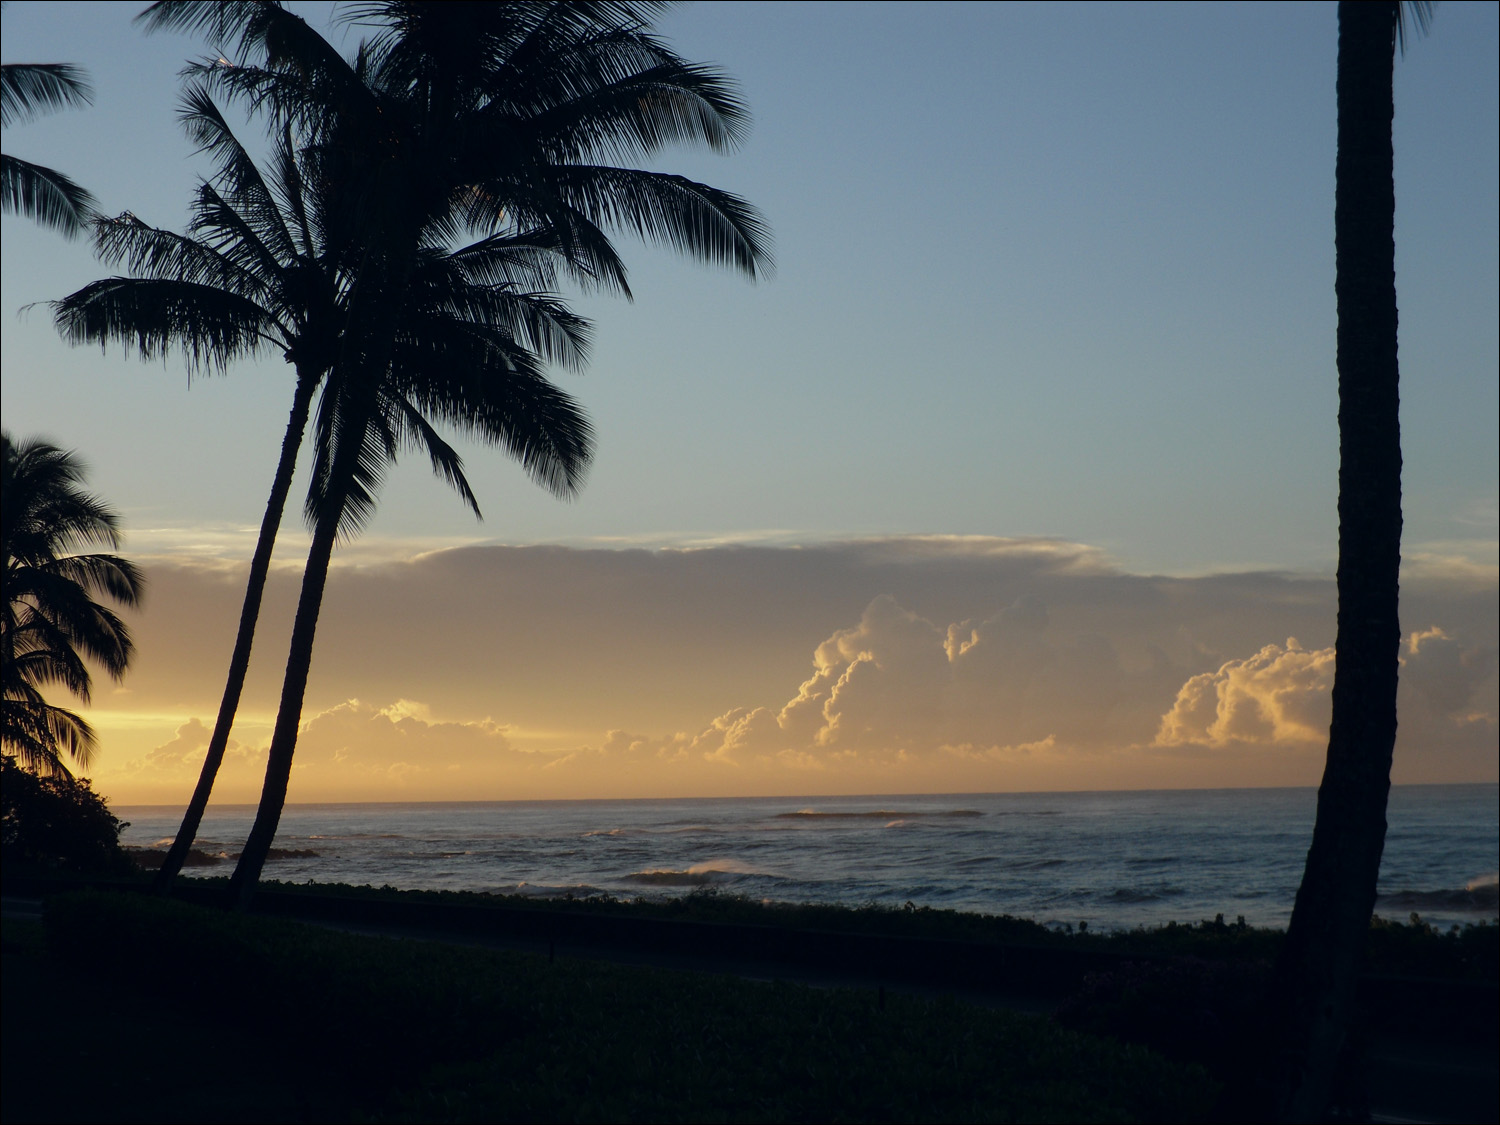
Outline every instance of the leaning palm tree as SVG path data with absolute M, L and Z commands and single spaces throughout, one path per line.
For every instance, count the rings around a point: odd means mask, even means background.
M 1393 70 L 1395 46 L 1406 39 L 1409 21 L 1426 30 L 1431 3 L 1340 2 L 1337 93 L 1338 135 L 1335 208 L 1337 331 L 1340 430 L 1338 616 L 1331 730 L 1312 843 L 1277 972 L 1276 993 L 1282 1024 L 1278 1038 L 1285 1053 L 1276 1090 L 1279 1114 L 1290 1121 L 1320 1119 L 1331 1098 L 1336 1067 L 1343 1052 L 1378 884 L 1396 729 L 1400 630 L 1398 614 L 1402 512 L 1394 239 Z
M 194 88 L 185 97 L 183 118 L 190 134 L 218 159 L 216 180 L 199 185 L 188 236 L 154 228 L 130 214 L 94 222 L 96 251 L 104 262 L 125 268 L 129 273 L 95 282 L 52 305 L 58 330 L 70 343 L 120 344 L 152 359 L 180 350 L 192 374 L 207 367 L 223 370 L 234 360 L 270 349 L 278 349 L 297 371 L 293 401 L 255 549 L 225 688 L 200 777 L 179 831 L 156 879 L 159 891 L 169 890 L 191 848 L 224 757 L 247 671 L 270 563 L 314 394 L 327 370 L 339 328 L 336 278 L 308 217 L 318 209 L 309 200 L 288 138 L 279 138 L 272 152 L 273 177 L 268 183 L 205 92 Z
M 96 204 L 91 194 L 61 172 L 0 153 L 0 208 L 26 215 L 71 237 L 83 232 Z M 89 104 L 93 91 L 79 69 L 69 64 L 5 64 L 0 67 L 0 124 L 7 126 L 59 108 Z
M 458 456 L 431 425 L 435 419 L 504 449 L 521 463 L 533 480 L 562 497 L 577 492 L 591 456 L 591 428 L 574 402 L 546 380 L 539 366 L 479 304 L 453 299 L 453 266 L 447 255 L 433 247 L 418 264 L 399 301 L 379 300 L 381 311 L 401 316 L 388 348 L 370 355 L 359 343 L 369 335 L 346 332 L 340 358 L 326 383 L 315 422 L 313 480 L 305 511 L 314 530 L 294 622 L 284 682 L 257 817 L 231 881 L 230 896 L 240 907 L 249 903 L 275 835 L 288 787 L 320 608 L 334 547 L 339 537 L 354 535 L 373 513 L 379 484 L 404 447 L 422 450 L 478 516 L 479 509 Z
M 116 680 L 122 677 L 134 650 L 127 626 L 96 598 L 107 598 L 126 606 L 139 604 L 144 580 L 132 563 L 112 554 L 71 552 L 96 545 L 119 547 L 118 516 L 83 488 L 85 470 L 76 456 L 40 440 L 14 442 L 8 432 L 3 433 L 3 475 L 0 479 L 0 545 L 4 607 L 0 630 L 0 744 L 27 767 L 43 773 L 68 774 L 62 753 L 86 767 L 96 740 L 89 724 L 74 712 L 46 701 L 42 688 L 59 684 L 88 704 L 93 684 L 85 659 L 94 661 Z
M 183 120 L 191 137 L 216 159 L 217 174 L 198 188 L 188 235 L 152 228 L 130 214 L 94 223 L 96 248 L 103 261 L 126 268 L 128 275 L 99 280 L 52 305 L 61 334 L 73 343 L 122 344 L 149 359 L 180 351 L 192 371 L 223 369 L 233 360 L 269 350 L 279 351 L 297 372 L 293 401 L 250 569 L 226 684 L 200 777 L 178 833 L 157 877 L 158 890 L 168 891 L 191 848 L 224 757 L 246 677 L 269 567 L 314 396 L 332 366 L 348 310 L 349 278 L 343 248 L 330 239 L 336 202 L 322 178 L 307 176 L 287 130 L 274 139 L 267 174 L 251 158 L 205 90 L 194 87 L 184 97 Z M 587 325 L 542 292 L 555 278 L 555 254 L 541 234 L 525 232 L 462 248 L 447 259 L 453 300 L 487 305 L 491 322 L 551 360 L 578 367 L 587 343 Z

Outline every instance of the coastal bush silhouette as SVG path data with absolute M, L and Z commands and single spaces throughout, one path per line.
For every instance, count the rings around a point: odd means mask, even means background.
M 119 843 L 120 832 L 128 825 L 111 814 L 103 798 L 94 792 L 86 779 L 76 779 L 65 773 L 43 776 L 24 768 L 8 755 L 0 760 L 0 801 L 3 805 L 3 817 L 0 821 L 0 855 L 9 874 L 19 867 L 85 874 L 125 874 L 135 869 Z

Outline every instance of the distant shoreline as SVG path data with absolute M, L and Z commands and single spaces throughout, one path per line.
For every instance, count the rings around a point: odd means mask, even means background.
M 687 797 L 683 796 L 647 797 L 503 798 L 488 799 L 393 801 L 288 801 L 284 808 L 295 809 L 392 807 L 397 808 L 434 807 L 454 808 L 503 805 L 530 806 L 541 804 L 624 804 L 739 802 L 753 802 L 886 801 L 901 799 L 932 801 L 1003 797 L 1073 797 L 1130 794 L 1222 793 L 1284 791 L 1316 792 L 1316 786 L 1168 787 L 1167 788 L 987 791 L 922 793 L 904 792 Z M 1393 783 L 1392 789 L 1472 788 L 1487 787 L 1500 791 L 1500 780 Z M 155 814 L 168 810 L 185 808 L 185 803 L 110 804 L 118 816 L 130 811 Z M 256 802 L 211 802 L 208 812 L 256 809 Z

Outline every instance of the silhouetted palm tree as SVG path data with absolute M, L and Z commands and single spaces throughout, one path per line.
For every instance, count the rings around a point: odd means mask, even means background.
M 3 686 L 0 738 L 5 751 L 35 771 L 67 774 L 63 752 L 86 767 L 95 741 L 92 729 L 79 715 L 44 700 L 43 687 L 58 684 L 89 703 L 92 683 L 84 658 L 95 661 L 117 680 L 122 677 L 134 651 L 127 627 L 97 596 L 128 606 L 139 604 L 144 580 L 133 564 L 113 554 L 70 553 L 94 545 L 120 546 L 116 514 L 83 488 L 84 467 L 73 454 L 36 439 L 15 443 L 7 431 L 3 435 L 3 477 L 0 481 L 0 548 L 3 552 L 3 616 L 0 620 L 0 682 Z
M 120 343 L 150 359 L 180 350 L 192 370 L 222 368 L 235 359 L 266 349 L 279 350 L 298 371 L 293 403 L 250 570 L 226 686 L 199 779 L 178 834 L 158 875 L 158 888 L 167 891 L 190 850 L 221 765 L 244 684 L 269 565 L 314 395 L 333 365 L 345 324 L 351 280 L 344 249 L 327 240 L 338 201 L 318 176 L 307 177 L 287 128 L 273 141 L 269 176 L 263 175 L 204 90 L 195 87 L 185 97 L 183 119 L 200 148 L 213 154 L 219 167 L 213 182 L 199 185 L 188 236 L 150 227 L 131 215 L 95 222 L 96 249 L 105 261 L 126 267 L 131 275 L 97 281 L 53 305 L 58 330 L 73 343 Z M 454 303 L 484 308 L 472 328 L 499 329 L 550 360 L 579 366 L 587 340 L 586 325 L 544 294 L 526 289 L 546 287 L 555 277 L 555 254 L 542 239 L 497 238 L 464 248 L 429 267 L 446 271 L 443 282 Z
M 1339 3 L 1338 106 L 1335 218 L 1340 447 L 1338 617 L 1331 731 L 1312 844 L 1276 977 L 1287 1061 L 1277 1108 L 1287 1120 L 1320 1120 L 1332 1095 L 1334 1074 L 1343 1050 L 1377 890 L 1395 736 L 1400 634 L 1398 615 L 1400 547 L 1402 529 L 1392 128 L 1394 50 L 1406 37 L 1408 20 L 1426 30 L 1431 3 L 1347 2 Z
M 494 333 L 474 329 L 436 307 L 440 290 L 425 291 L 419 280 L 414 297 L 426 305 L 431 317 L 415 317 L 411 332 L 400 331 L 386 354 L 391 365 L 385 379 L 375 379 L 357 356 L 350 361 L 355 374 L 347 377 L 336 368 L 322 397 L 316 423 L 313 485 L 306 509 L 314 530 L 293 629 L 285 679 L 268 757 L 267 775 L 256 820 L 232 880 L 231 892 L 242 905 L 249 900 L 274 837 L 286 795 L 323 592 L 336 539 L 356 533 L 373 513 L 378 486 L 403 446 L 422 448 L 479 514 L 456 454 L 442 442 L 427 419 L 431 417 L 503 448 L 521 462 L 533 479 L 558 495 L 571 495 L 579 488 L 591 454 L 591 429 L 572 400 L 547 382 L 539 369 Z
M 61 172 L 0 153 L 0 205 L 7 211 L 15 211 L 72 236 L 82 232 L 96 205 L 92 195 Z M 59 108 L 85 105 L 92 100 L 92 89 L 79 69 L 69 64 L 5 64 L 0 67 L 0 124 L 7 126 Z
M 302 130 L 329 182 L 340 186 L 349 205 L 340 211 L 363 255 L 343 341 L 340 424 L 366 440 L 346 440 L 324 458 L 335 425 L 325 429 L 309 512 L 316 526 L 260 811 L 233 881 L 242 902 L 252 892 L 284 802 L 322 586 L 334 540 L 347 520 L 357 526 L 373 507 L 373 487 L 395 444 L 379 424 L 371 390 L 400 359 L 404 344 L 392 328 L 421 267 L 422 251 L 465 229 L 494 235 L 531 229 L 550 232 L 575 278 L 628 292 L 623 264 L 604 231 L 623 230 L 756 275 L 767 267 L 764 224 L 752 207 L 728 193 L 672 175 L 619 166 L 620 157 L 652 154 L 673 141 L 694 140 L 722 149 L 734 145 L 746 119 L 742 107 L 714 72 L 682 62 L 647 31 L 654 5 L 603 3 L 369 4 L 354 16 L 382 30 L 347 63 L 299 19 L 265 0 L 212 4 L 188 1 L 156 3 L 143 15 L 149 26 L 207 30 L 221 45 L 237 39 L 234 66 L 219 57 L 197 68 L 202 79 L 247 98 Z M 558 489 L 576 488 L 576 465 L 554 461 Z M 466 396 L 452 420 L 478 403 Z M 482 434 L 491 429 L 482 418 L 470 418 Z

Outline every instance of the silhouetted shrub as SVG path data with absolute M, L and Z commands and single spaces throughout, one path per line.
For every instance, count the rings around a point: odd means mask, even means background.
M 1500 976 L 1500 927 L 1492 922 L 1477 922 L 1444 930 L 1424 921 L 1414 912 L 1408 924 L 1375 916 L 1372 920 L 1367 965 L 1369 971 L 1395 975 L 1434 976 L 1493 982 Z
M 9 756 L 4 756 L 0 792 L 3 796 L 3 827 L 0 831 L 0 852 L 7 867 L 17 864 L 87 874 L 119 874 L 134 869 L 119 844 L 119 834 L 127 825 L 111 814 L 103 798 L 92 791 L 89 781 L 64 775 L 42 776 L 25 769 Z

